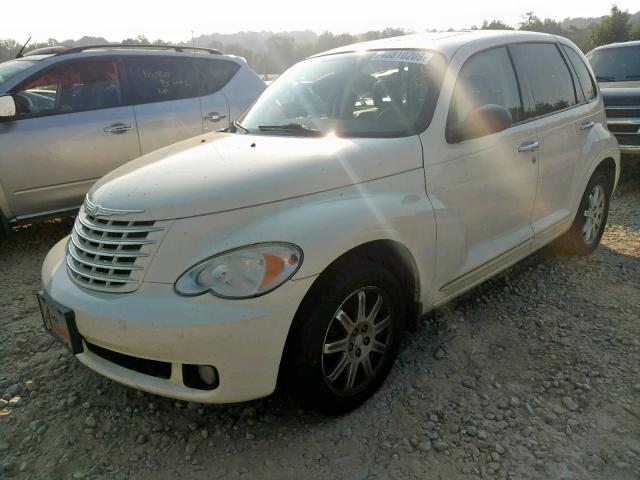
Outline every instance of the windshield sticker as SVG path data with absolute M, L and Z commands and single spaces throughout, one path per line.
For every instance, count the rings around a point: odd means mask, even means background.
M 433 56 L 433 54 L 429 52 L 410 50 L 388 50 L 378 52 L 373 56 L 373 60 L 386 61 L 396 61 L 410 63 L 420 64 L 424 65 L 428 63 Z

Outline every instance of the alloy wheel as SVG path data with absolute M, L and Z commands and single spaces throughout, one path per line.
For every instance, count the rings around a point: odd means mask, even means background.
M 605 193 L 603 187 L 599 184 L 594 186 L 589 195 L 587 201 L 587 207 L 584 213 L 584 222 L 582 230 L 583 238 L 587 245 L 591 245 L 597 239 L 602 227 L 605 205 Z
M 370 286 L 361 288 L 350 294 L 342 303 L 335 313 L 330 323 L 323 342 L 322 367 L 325 381 L 331 390 L 342 395 L 354 395 L 361 391 L 375 379 L 390 344 L 392 332 L 391 325 L 392 319 L 385 293 L 377 287 Z

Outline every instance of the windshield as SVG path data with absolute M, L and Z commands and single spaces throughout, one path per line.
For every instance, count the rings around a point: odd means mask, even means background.
M 588 57 L 598 81 L 603 82 L 616 82 L 636 80 L 640 80 L 640 45 L 634 46 L 606 48 L 592 52 Z
M 374 137 L 407 136 L 424 130 L 430 122 L 437 99 L 446 65 L 443 58 L 437 53 L 420 50 L 383 50 L 331 55 L 309 59 L 294 66 L 277 79 L 259 98 L 239 122 L 248 132 L 269 135 L 321 135 L 331 132 L 339 136 Z
M 34 65 L 37 63 L 33 61 L 21 60 L 12 60 L 0 64 L 0 87 L 6 82 L 22 71 Z

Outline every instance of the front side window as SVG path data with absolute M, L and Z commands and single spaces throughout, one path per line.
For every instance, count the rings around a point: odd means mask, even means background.
M 200 76 L 201 86 L 201 95 L 209 95 L 217 92 L 225 86 L 230 81 L 240 68 L 238 64 L 230 61 L 214 59 L 194 59 Z
M 126 59 L 128 79 L 132 97 L 129 103 L 142 104 L 175 100 L 198 97 L 198 85 L 195 67 L 190 58 L 148 56 L 133 56 Z
M 598 81 L 605 82 L 616 82 L 640 80 L 640 44 L 635 46 L 615 47 L 605 48 L 591 52 L 588 57 Z
M 510 112 L 513 124 L 523 120 L 523 111 L 520 93 L 514 70 L 506 47 L 501 47 L 476 54 L 466 61 L 459 73 L 454 89 L 447 122 L 448 127 L 464 122 L 473 110 L 486 105 L 500 105 Z
M 563 46 L 563 48 L 576 73 L 577 78 L 583 93 L 586 100 L 591 100 L 597 96 L 597 92 L 595 84 L 591 75 L 586 65 L 578 53 L 570 47 Z
M 259 98 L 254 105 L 240 120 L 241 125 L 252 133 L 288 135 L 321 135 L 331 132 L 339 136 L 373 137 L 405 136 L 424 130 L 430 122 L 439 93 L 446 66 L 445 59 L 436 53 L 420 50 L 381 50 L 321 56 L 301 62 L 280 76 Z
M 530 83 L 535 104 L 535 116 L 548 114 L 575 105 L 577 101 L 572 78 L 569 69 L 555 44 L 542 44 L 529 43 L 515 45 L 514 48 L 526 71 Z
M 67 63 L 48 69 L 41 75 L 31 79 L 13 91 L 15 96 L 18 109 L 18 116 L 35 116 L 53 114 L 59 114 L 116 107 L 121 104 L 121 94 L 117 68 L 115 62 L 110 60 L 88 60 L 80 62 Z

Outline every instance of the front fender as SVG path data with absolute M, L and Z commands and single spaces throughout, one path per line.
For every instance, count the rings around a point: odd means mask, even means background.
M 428 304 L 432 286 L 431 277 L 435 264 L 436 229 L 434 210 L 425 192 L 422 168 L 373 181 L 294 199 L 222 213 L 179 220 L 175 221 L 156 254 L 145 278 L 147 282 L 173 283 L 184 271 L 202 260 L 228 250 L 250 244 L 271 241 L 286 241 L 300 246 L 304 253 L 304 262 L 294 278 L 299 279 L 319 274 L 338 257 L 359 245 L 376 240 L 394 240 L 405 246 L 413 256 L 420 276 L 421 301 Z

